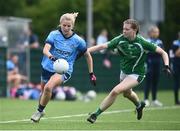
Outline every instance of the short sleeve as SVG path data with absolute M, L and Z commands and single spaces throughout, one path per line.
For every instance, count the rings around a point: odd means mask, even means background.
M 140 39 L 143 47 L 144 49 L 145 50 L 151 52 L 155 52 L 157 47 L 154 43 L 150 42 L 144 38 L 142 36 L 141 39 Z
M 79 44 L 78 48 L 79 52 L 85 52 L 87 49 L 87 45 L 85 41 L 86 40 L 80 39 L 79 40 Z
M 51 45 L 54 45 L 54 33 L 52 32 L 51 31 L 45 41 L 45 43 L 47 43 Z
M 112 40 L 108 42 L 108 49 L 112 49 L 116 48 L 117 45 L 120 39 L 120 36 L 118 36 L 112 39 Z
M 7 70 L 10 71 L 14 69 L 15 68 L 15 64 L 11 61 L 9 59 L 6 63 L 7 67 Z

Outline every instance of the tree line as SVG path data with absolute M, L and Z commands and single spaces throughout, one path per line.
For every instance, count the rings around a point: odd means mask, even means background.
M 50 31 L 56 28 L 59 22 L 59 19 L 61 15 L 67 12 L 79 12 L 79 15 L 76 21 L 75 31 L 80 34 L 86 36 L 86 0 L 16 0 L 18 1 L 12 0 L 0 0 L 0 16 L 10 16 L 30 18 L 32 19 L 32 24 L 34 32 L 36 32 L 39 37 L 40 41 L 42 44 Z M 129 0 L 94 0 L 93 5 L 93 27 L 94 37 L 96 38 L 100 31 L 104 28 L 108 29 L 109 35 L 109 39 L 119 34 L 122 28 L 122 23 L 125 19 L 129 18 Z M 177 33 L 180 29 L 180 7 L 179 9 L 180 1 L 178 0 L 165 0 L 165 20 L 163 23 L 159 23 L 160 30 L 161 32 L 160 36 L 164 43 L 167 50 L 170 47 L 173 40 L 177 37 Z

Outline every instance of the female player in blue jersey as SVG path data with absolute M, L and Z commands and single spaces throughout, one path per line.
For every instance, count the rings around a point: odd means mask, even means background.
M 162 64 L 161 55 L 157 53 L 148 52 L 146 62 L 147 66 L 146 81 L 144 88 L 144 100 L 147 107 L 150 106 L 150 102 L 148 98 L 149 98 L 149 93 L 151 90 L 152 95 L 152 99 L 151 106 L 163 106 L 163 105 L 157 98 L 158 84 L 160 76 L 160 72 Z M 160 32 L 158 27 L 156 26 L 151 26 L 148 31 L 148 35 L 149 37 L 147 40 L 153 44 L 156 44 L 154 45 L 158 46 L 163 49 L 163 43 L 159 38 Z
M 75 23 L 75 21 L 78 14 L 79 13 L 65 13 L 67 14 L 63 14 L 60 18 L 60 26 L 59 24 L 60 29 L 50 32 L 45 42 L 45 47 L 44 45 L 43 53 L 44 55 L 41 63 L 42 67 L 42 74 L 41 79 L 42 91 L 41 96 L 39 100 L 39 105 L 37 111 L 32 115 L 31 120 L 34 122 L 39 122 L 40 118 L 44 115 L 44 109 L 48 103 L 51 98 L 53 88 L 69 80 L 73 71 L 73 66 L 76 59 L 81 56 L 84 55 L 87 61 L 90 77 L 91 82 L 95 85 L 96 78 L 93 72 L 93 65 L 92 58 L 90 54 L 87 50 L 86 44 L 84 40 L 72 31 Z M 68 72 L 62 75 L 61 75 L 57 73 L 53 70 L 53 62 L 59 58 L 61 58 L 66 59 L 69 64 L 69 68 Z

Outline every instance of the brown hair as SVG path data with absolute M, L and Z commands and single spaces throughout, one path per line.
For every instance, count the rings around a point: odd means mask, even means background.
M 136 30 L 136 35 L 139 31 L 139 24 L 136 20 L 132 19 L 128 19 L 124 21 L 123 24 L 130 24 L 132 29 Z

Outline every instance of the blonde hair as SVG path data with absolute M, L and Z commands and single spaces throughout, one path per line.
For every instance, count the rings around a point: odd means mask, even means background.
M 61 22 L 64 20 L 71 20 L 72 22 L 73 27 L 74 26 L 77 15 L 78 17 L 78 12 L 74 12 L 76 13 L 66 13 L 61 16 L 59 21 L 61 25 Z
M 159 32 L 159 28 L 155 25 L 151 25 L 148 30 L 148 33 L 153 32 L 151 31 L 158 30 Z

